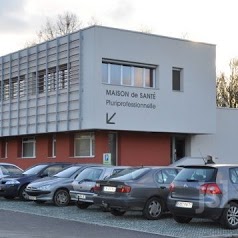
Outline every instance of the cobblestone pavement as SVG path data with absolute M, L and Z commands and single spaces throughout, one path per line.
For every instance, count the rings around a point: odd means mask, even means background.
M 228 230 L 224 229 L 218 224 L 210 220 L 198 219 L 194 219 L 188 224 L 177 224 L 172 218 L 170 214 L 165 214 L 160 220 L 154 221 L 145 220 L 142 216 L 141 212 L 127 212 L 124 216 L 116 217 L 107 212 L 103 212 L 98 208 L 94 206 L 89 207 L 88 209 L 82 210 L 73 205 L 66 207 L 57 207 L 49 203 L 39 205 L 33 202 L 24 202 L 16 200 L 7 200 L 3 198 L 0 198 L 0 210 L 6 210 L 17 211 L 32 214 L 70 220 L 77 221 L 105 226 L 116 227 L 133 230 L 146 232 L 156 234 L 165 235 L 173 237 L 181 237 L 186 238 L 203 237 L 205 238 L 212 237 L 216 238 L 221 237 L 229 237 L 238 238 L 238 230 Z

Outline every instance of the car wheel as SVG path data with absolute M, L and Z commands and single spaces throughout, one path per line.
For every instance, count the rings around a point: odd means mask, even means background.
M 220 223 L 226 228 L 231 229 L 237 229 L 238 227 L 238 204 L 231 202 L 227 208 L 225 208 L 221 217 Z
M 147 201 L 143 210 L 143 215 L 146 219 L 151 220 L 156 220 L 160 218 L 162 214 L 164 206 L 162 200 L 156 197 L 152 197 Z
M 192 219 L 193 218 L 181 216 L 173 216 L 174 220 L 178 223 L 189 223 Z
M 19 192 L 19 196 L 20 200 L 25 201 L 29 200 L 28 197 L 28 196 L 25 190 L 27 185 L 23 185 L 20 189 Z
M 70 196 L 68 191 L 64 189 L 60 189 L 56 191 L 53 197 L 53 201 L 55 205 L 60 207 L 63 206 L 67 206 L 69 204 L 70 200 Z
M 112 209 L 111 207 L 111 214 L 115 216 L 123 216 L 124 215 L 126 211 L 117 209 Z
M 76 204 L 79 209 L 87 209 L 91 204 L 90 203 L 77 201 Z

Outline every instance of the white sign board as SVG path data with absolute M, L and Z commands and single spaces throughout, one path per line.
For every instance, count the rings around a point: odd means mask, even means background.
M 106 165 L 111 165 L 111 153 L 104 153 L 103 156 L 103 164 Z

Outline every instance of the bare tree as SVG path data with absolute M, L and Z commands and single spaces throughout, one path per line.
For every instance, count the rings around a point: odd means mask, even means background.
M 81 29 L 83 27 L 83 23 L 81 22 L 76 14 L 70 12 L 66 12 L 62 14 L 60 14 L 54 19 L 47 18 L 45 23 L 37 33 L 37 37 L 35 40 L 27 41 L 25 45 L 25 47 L 30 47 L 39 43 L 56 38 L 57 37 L 65 35 Z M 91 17 L 88 23 L 87 24 L 88 26 L 97 25 L 101 25 L 98 20 L 94 17 Z
M 45 41 L 48 40 L 53 39 L 59 36 L 65 35 L 78 30 L 81 29 L 82 25 L 82 23 L 79 19 L 76 14 L 68 12 L 64 12 L 66 13 L 60 14 L 58 15 L 56 21 L 52 20 L 48 18 L 45 25 L 43 25 L 41 29 L 37 34 L 39 42 Z
M 229 107 L 230 105 L 229 96 L 228 87 L 228 83 L 225 77 L 225 75 L 224 73 L 220 73 L 222 74 L 217 77 L 216 86 L 216 102 L 218 107 Z
M 230 65 L 229 63 L 231 73 L 230 74 L 229 78 L 226 78 L 224 73 L 223 73 L 217 77 L 216 86 L 217 91 L 216 92 L 216 98 L 217 106 L 222 107 L 238 108 L 238 58 L 233 58 L 235 59 L 230 60 Z
M 139 30 L 141 32 L 149 34 L 152 34 L 152 29 L 148 28 L 150 27 L 145 26 L 141 26 Z
M 89 26 L 102 25 L 96 17 L 91 17 L 87 24 Z
M 235 58 L 230 61 L 230 67 L 231 71 L 229 87 L 228 92 L 229 90 L 230 100 L 230 107 L 234 108 L 238 108 L 238 59 L 236 58 Z

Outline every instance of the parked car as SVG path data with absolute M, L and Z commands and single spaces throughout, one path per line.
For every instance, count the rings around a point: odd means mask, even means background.
M 213 160 L 212 156 L 208 155 L 205 157 L 184 157 L 176 161 L 171 164 L 172 167 L 182 167 L 188 165 L 202 165 L 211 164 L 215 164 L 214 159 Z
M 189 223 L 194 217 L 205 218 L 209 218 L 222 224 L 225 228 L 234 229 L 238 228 L 238 165 L 224 165 L 212 164 L 214 165 L 198 166 L 186 166 L 175 178 L 170 187 L 170 193 L 168 197 L 168 208 L 172 213 L 175 220 L 179 223 Z
M 128 168 L 128 166 L 101 166 L 99 167 L 93 167 L 87 168 L 80 173 L 75 179 L 72 184 L 73 188 L 74 189 L 70 191 L 70 194 L 71 200 L 75 201 L 78 208 L 82 209 L 86 209 L 88 207 L 93 204 L 94 188 L 97 180 L 101 180 L 109 177 L 113 174 L 117 173 L 122 170 Z
M 69 191 L 73 189 L 72 184 L 73 180 L 85 169 L 92 166 L 96 166 L 92 164 L 77 164 L 71 166 L 56 174 L 51 177 L 48 177 L 36 180 L 27 185 L 25 192 L 29 195 L 28 199 L 33 201 L 37 203 L 43 203 L 47 201 L 51 201 L 57 206 L 66 206 L 70 203 L 71 199 L 69 193 Z
M 0 178 L 1 178 L 14 175 L 19 175 L 23 173 L 23 170 L 19 167 L 14 164 L 8 163 L 0 163 Z
M 0 180 L 0 196 L 1 196 L 7 199 L 15 199 L 13 198 L 18 197 L 22 200 L 27 200 L 28 196 L 25 191 L 26 186 L 31 182 L 37 179 L 42 178 L 48 176 L 52 176 L 66 167 L 70 165 L 70 163 L 67 163 L 56 162 L 52 163 L 44 163 L 33 166 L 26 170 L 21 174 L 17 176 L 16 175 L 12 176 L 9 176 Z
M 112 214 L 116 216 L 120 216 L 124 214 L 129 210 L 138 210 L 143 212 L 144 217 L 150 220 L 155 220 L 160 218 L 162 213 L 167 210 L 166 202 L 170 184 L 178 173 L 181 168 L 163 167 L 143 167 L 141 168 L 121 176 L 103 181 L 99 181 L 95 186 L 95 192 L 96 194 L 93 199 L 95 205 L 99 205 L 106 208 L 110 208 Z

